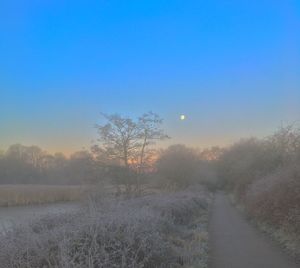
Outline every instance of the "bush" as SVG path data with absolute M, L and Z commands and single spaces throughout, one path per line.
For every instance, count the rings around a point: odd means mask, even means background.
M 184 188 L 188 187 L 191 183 L 195 182 L 195 176 L 198 164 L 199 164 L 199 158 L 194 150 L 183 145 L 173 145 L 163 151 L 159 158 L 157 162 L 157 171 L 166 181 L 171 187 L 175 186 L 177 188 Z
M 185 228 L 193 226 L 196 218 L 205 218 L 198 227 L 197 231 L 206 232 L 207 215 L 210 198 L 205 192 L 184 191 L 176 193 L 163 195 L 157 194 L 118 202 L 111 200 L 107 200 L 100 206 L 93 206 L 93 209 L 80 211 L 72 214 L 53 217 L 46 217 L 25 227 L 17 227 L 0 236 L 0 267 L 177 267 L 184 263 L 196 259 L 193 252 L 184 250 L 191 237 L 186 238 Z M 204 249 L 202 252 L 197 250 L 197 256 L 204 264 L 207 259 L 207 239 L 197 243 Z
M 235 196 L 246 208 L 248 213 L 258 223 L 265 226 L 273 236 L 275 236 L 288 247 L 293 244 L 292 248 L 300 254 L 300 179 L 300 129 L 290 126 L 281 129 L 266 139 L 252 139 L 244 140 L 226 149 L 218 161 L 218 166 L 220 181 L 226 188 L 234 192 Z
M 292 235 L 297 235 L 300 239 L 300 224 L 299 226 L 300 218 L 300 167 L 295 164 L 284 168 L 279 169 L 277 172 L 262 179 L 252 184 L 248 191 L 246 201 L 245 203 L 247 208 L 251 215 L 255 217 L 258 221 L 267 223 Z

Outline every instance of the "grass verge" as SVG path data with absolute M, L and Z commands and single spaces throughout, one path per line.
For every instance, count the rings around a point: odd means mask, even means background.
M 59 186 L 47 185 L 0 185 L 0 206 L 4 207 L 11 206 L 29 205 L 38 204 L 51 203 L 55 202 L 76 201 L 80 200 L 85 192 L 85 188 L 81 186 L 65 186 L 57 185 Z

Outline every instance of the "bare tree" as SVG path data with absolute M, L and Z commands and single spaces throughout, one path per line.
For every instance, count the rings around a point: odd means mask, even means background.
M 136 120 L 127 117 L 123 117 L 117 114 L 110 115 L 102 114 L 107 122 L 102 125 L 96 125 L 98 132 L 100 145 L 93 146 L 93 150 L 96 154 L 105 155 L 111 161 L 118 161 L 120 165 L 124 167 L 123 173 L 124 183 L 127 193 L 131 193 L 133 184 L 135 184 L 135 190 L 140 191 L 140 176 L 145 170 L 146 162 L 154 151 L 148 148 L 158 140 L 162 140 L 168 138 L 160 127 L 162 120 L 157 114 L 150 112 L 144 114 Z
M 133 160 L 140 145 L 139 136 L 139 130 L 137 124 L 131 119 L 122 117 L 116 114 L 110 115 L 102 114 L 107 121 L 107 123 L 103 125 L 96 125 L 98 132 L 99 136 L 100 148 L 98 145 L 99 152 L 103 153 L 107 156 L 109 160 L 117 160 L 121 162 L 128 169 Z
M 161 127 L 163 120 L 157 114 L 150 111 L 150 112 L 143 114 L 138 120 L 138 126 L 140 134 L 139 138 L 141 139 L 141 145 L 140 151 L 138 157 L 138 161 L 136 187 L 136 192 L 141 193 L 141 180 L 143 176 L 147 170 L 151 169 L 154 163 L 155 157 L 158 153 L 151 145 L 155 145 L 156 141 L 164 140 L 171 138 L 165 134 L 163 129 Z
M 143 114 L 138 120 L 138 126 L 140 130 L 140 137 L 142 141 L 141 145 L 141 149 L 139 157 L 139 170 L 140 172 L 147 168 L 146 164 L 149 159 L 153 154 L 153 149 L 147 151 L 147 150 L 150 145 L 154 145 L 157 140 L 162 140 L 170 138 L 169 136 L 165 134 L 163 130 L 160 126 L 162 125 L 163 121 L 158 115 L 152 112 L 150 112 Z

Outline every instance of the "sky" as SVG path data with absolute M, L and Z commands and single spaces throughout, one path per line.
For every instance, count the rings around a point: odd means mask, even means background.
M 172 138 L 168 143 L 184 143 L 190 146 L 207 147 L 214 145 L 227 145 L 243 137 L 257 136 L 262 137 L 269 135 L 280 126 L 300 120 L 300 2 L 296 0 L 231 0 L 191 1 L 167 0 L 131 1 L 99 0 L 95 1 L 31 0 L 0 1 L 0 149 L 6 149 L 10 144 L 19 143 L 27 145 L 36 144 L 52 152 L 61 151 L 67 153 L 89 147 L 96 138 L 95 124 L 103 122 L 99 113 L 117 113 L 134 118 L 147 111 L 157 112 L 164 120 L 164 128 Z M 180 121 L 180 114 L 186 114 L 186 120 Z

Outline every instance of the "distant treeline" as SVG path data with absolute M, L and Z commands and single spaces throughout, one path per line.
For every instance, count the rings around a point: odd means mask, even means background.
M 7 151 L 0 153 L 0 184 L 28 184 L 32 183 L 43 184 L 74 184 L 89 183 L 97 181 L 101 170 L 96 164 L 91 153 L 87 151 L 80 151 L 73 154 L 68 158 L 60 152 L 53 155 L 43 150 L 37 146 L 25 146 L 20 144 L 10 145 Z
M 178 144 L 172 145 L 166 149 L 157 151 L 156 160 L 147 162 L 148 171 L 141 174 L 134 163 L 130 167 L 130 172 L 126 171 L 126 168 L 122 162 L 109 159 L 105 155 L 86 150 L 76 152 L 68 157 L 61 153 L 51 154 L 37 146 L 27 146 L 19 144 L 14 144 L 9 147 L 7 151 L 0 152 L 0 184 L 75 184 L 92 184 L 107 181 L 117 186 L 126 184 L 129 176 L 133 185 L 137 176 L 139 176 L 142 184 L 154 183 L 164 187 L 179 188 L 184 188 L 194 183 L 200 182 L 206 184 L 210 187 L 214 187 L 216 180 L 215 161 L 222 151 L 219 147 L 215 147 L 201 151 Z
M 37 146 L 26 146 L 19 144 L 11 145 L 6 152 L 0 153 L 0 184 L 66 184 L 97 183 L 105 181 L 109 181 L 116 186 L 118 193 L 124 192 L 128 195 L 139 194 L 143 191 L 144 185 L 155 181 L 167 187 L 183 188 L 202 179 L 210 182 L 216 179 L 213 167 L 207 160 L 215 158 L 222 151 L 216 147 L 209 150 L 200 151 L 181 145 L 172 145 L 168 149 L 159 151 L 154 146 L 156 142 L 165 140 L 170 138 L 164 131 L 162 127 L 163 120 L 156 114 L 152 112 L 147 112 L 136 118 L 125 117 L 117 114 L 108 115 L 102 114 L 104 121 L 102 125 L 96 125 L 98 136 L 97 143 L 92 146 L 90 150 L 76 152 L 67 158 L 62 153 L 50 154 Z

